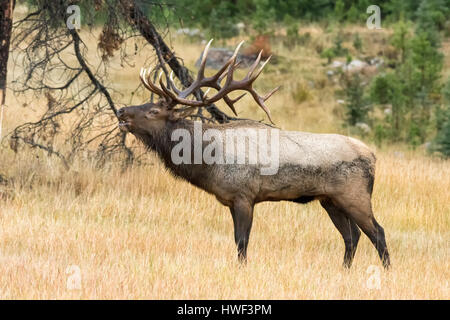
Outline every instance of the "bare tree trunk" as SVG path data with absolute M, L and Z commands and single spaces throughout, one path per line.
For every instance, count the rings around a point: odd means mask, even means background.
M 180 62 L 164 41 L 155 28 L 142 11 L 136 4 L 135 0 L 119 0 L 123 9 L 122 11 L 127 21 L 138 29 L 142 36 L 155 48 L 156 52 L 160 55 L 173 71 L 184 87 L 188 87 L 193 81 L 193 80 L 188 71 Z M 206 108 L 213 118 L 220 123 L 227 122 L 233 119 L 221 111 L 213 104 L 212 104 Z M 197 99 L 201 99 L 203 95 L 202 89 L 196 92 Z
M 0 139 L 2 134 L 4 104 L 6 99 L 6 90 L 7 68 L 11 35 L 12 27 L 12 19 L 13 11 L 15 4 L 15 0 L 0 0 Z
M 0 105 L 4 105 L 6 97 L 6 86 L 7 68 L 11 35 L 12 27 L 12 19 L 13 11 L 15 4 L 15 0 L 0 0 Z

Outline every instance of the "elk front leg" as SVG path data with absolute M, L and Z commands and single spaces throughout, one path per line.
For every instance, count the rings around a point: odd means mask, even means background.
M 234 202 L 230 209 L 232 215 L 234 226 L 235 242 L 237 246 L 238 254 L 238 260 L 242 263 L 246 263 L 247 252 L 247 248 L 249 240 L 249 237 L 252 225 L 253 215 L 253 204 L 251 204 L 245 200 L 239 199 Z

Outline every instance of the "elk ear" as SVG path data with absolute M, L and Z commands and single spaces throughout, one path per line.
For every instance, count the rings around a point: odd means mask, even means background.
M 162 111 L 158 108 L 153 108 L 151 109 L 145 113 L 145 117 L 148 119 L 155 119 L 161 112 Z

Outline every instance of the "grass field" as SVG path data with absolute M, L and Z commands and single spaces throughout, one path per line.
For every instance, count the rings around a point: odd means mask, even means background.
M 449 299 L 450 259 L 450 162 L 426 156 L 422 151 L 409 151 L 403 146 L 384 147 L 376 152 L 378 157 L 373 202 L 375 216 L 385 230 L 393 267 L 387 272 L 382 269 L 375 250 L 366 237 L 362 235 L 353 266 L 349 271 L 341 267 L 344 249 L 343 242 L 324 210 L 316 203 L 300 205 L 285 202 L 257 204 L 250 241 L 248 264 L 244 267 L 238 266 L 230 212 L 211 196 L 169 175 L 157 159 L 149 155 L 150 165 L 130 167 L 125 172 L 113 164 L 98 170 L 90 161 L 77 161 L 68 172 L 59 161 L 44 154 L 26 151 L 16 154 L 3 145 L 0 150 L 0 173 L 9 180 L 0 182 L 0 299 L 130 299 L 248 299 Z M 269 102 L 275 122 L 285 129 L 318 132 L 344 132 L 339 121 L 340 110 L 333 95 L 334 86 L 326 82 L 322 62 L 312 48 L 314 44 L 329 41 L 319 28 L 312 26 L 313 44 L 309 47 L 292 50 L 276 46 L 273 50 L 291 58 L 292 70 L 286 74 L 271 70 L 257 81 L 263 92 L 277 82 L 285 87 Z M 29 98 L 9 95 L 4 126 L 6 132 L 25 120 L 33 119 L 45 104 L 45 99 L 35 99 L 32 110 L 14 106 Z M 118 69 L 110 81 L 124 93 L 137 85 L 139 65 L 125 71 Z M 201 45 L 178 39 L 173 44 L 191 69 L 201 49 Z M 297 103 L 292 94 L 297 85 L 311 81 L 325 81 L 323 87 L 312 87 L 305 102 Z M 238 107 L 243 117 L 264 118 L 263 113 L 247 97 Z M 367 41 L 368 47 L 377 45 Z

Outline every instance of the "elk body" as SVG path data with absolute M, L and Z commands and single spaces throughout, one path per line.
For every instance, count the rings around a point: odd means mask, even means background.
M 183 91 L 178 90 L 170 78 L 165 86 L 160 77 L 159 88 L 147 78 L 145 70 L 141 72 L 141 80 L 148 89 L 162 98 L 158 102 L 123 108 L 118 111 L 119 125 L 121 129 L 132 133 L 161 158 L 165 165 L 173 174 L 214 195 L 220 203 L 230 208 L 234 226 L 235 239 L 239 261 L 246 261 L 247 251 L 255 204 L 266 201 L 290 201 L 302 203 L 318 200 L 342 236 L 345 244 L 344 265 L 350 268 L 360 236 L 360 229 L 367 235 L 376 248 L 383 264 L 387 268 L 390 263 L 383 229 L 374 218 L 371 205 L 371 198 L 374 181 L 375 155 L 361 142 L 352 138 L 335 134 L 316 134 L 301 132 L 288 132 L 257 122 L 247 120 L 235 121 L 225 124 L 202 124 L 201 135 L 212 130 L 217 134 L 225 136 L 227 132 L 234 131 L 243 132 L 251 130 L 260 132 L 267 130 L 271 138 L 276 136 L 277 170 L 269 174 L 261 174 L 262 163 L 210 163 L 195 161 L 193 153 L 187 157 L 191 160 L 184 163 L 174 163 L 173 150 L 179 142 L 173 140 L 173 133 L 181 130 L 195 137 L 196 123 L 185 118 L 186 113 L 198 107 L 205 106 L 222 99 L 235 111 L 233 104 L 243 96 L 233 100 L 227 96 L 231 91 L 242 90 L 249 92 L 270 118 L 270 114 L 264 103 L 276 89 L 264 97 L 259 96 L 251 86 L 260 73 L 265 64 L 254 74 L 255 70 L 259 63 L 260 55 L 245 78 L 239 81 L 233 80 L 233 72 L 237 65 L 235 61 L 239 46 L 230 60 L 212 77 L 204 77 L 204 71 L 209 43 L 205 50 L 197 78 L 191 86 Z M 204 96 L 203 101 L 187 100 L 188 96 L 201 87 L 214 88 L 218 92 L 210 98 Z M 233 144 L 226 144 L 221 140 L 225 157 L 239 140 L 233 140 Z M 251 156 L 249 144 L 244 152 L 247 160 Z M 260 148 L 261 140 L 249 141 Z M 203 140 L 201 146 L 203 151 L 209 144 Z M 188 147 L 195 149 L 195 141 L 191 140 Z M 273 153 L 275 149 L 273 145 L 269 145 L 268 151 Z M 187 106 L 183 108 L 176 108 L 177 104 Z M 224 85 L 219 84 L 226 78 Z

